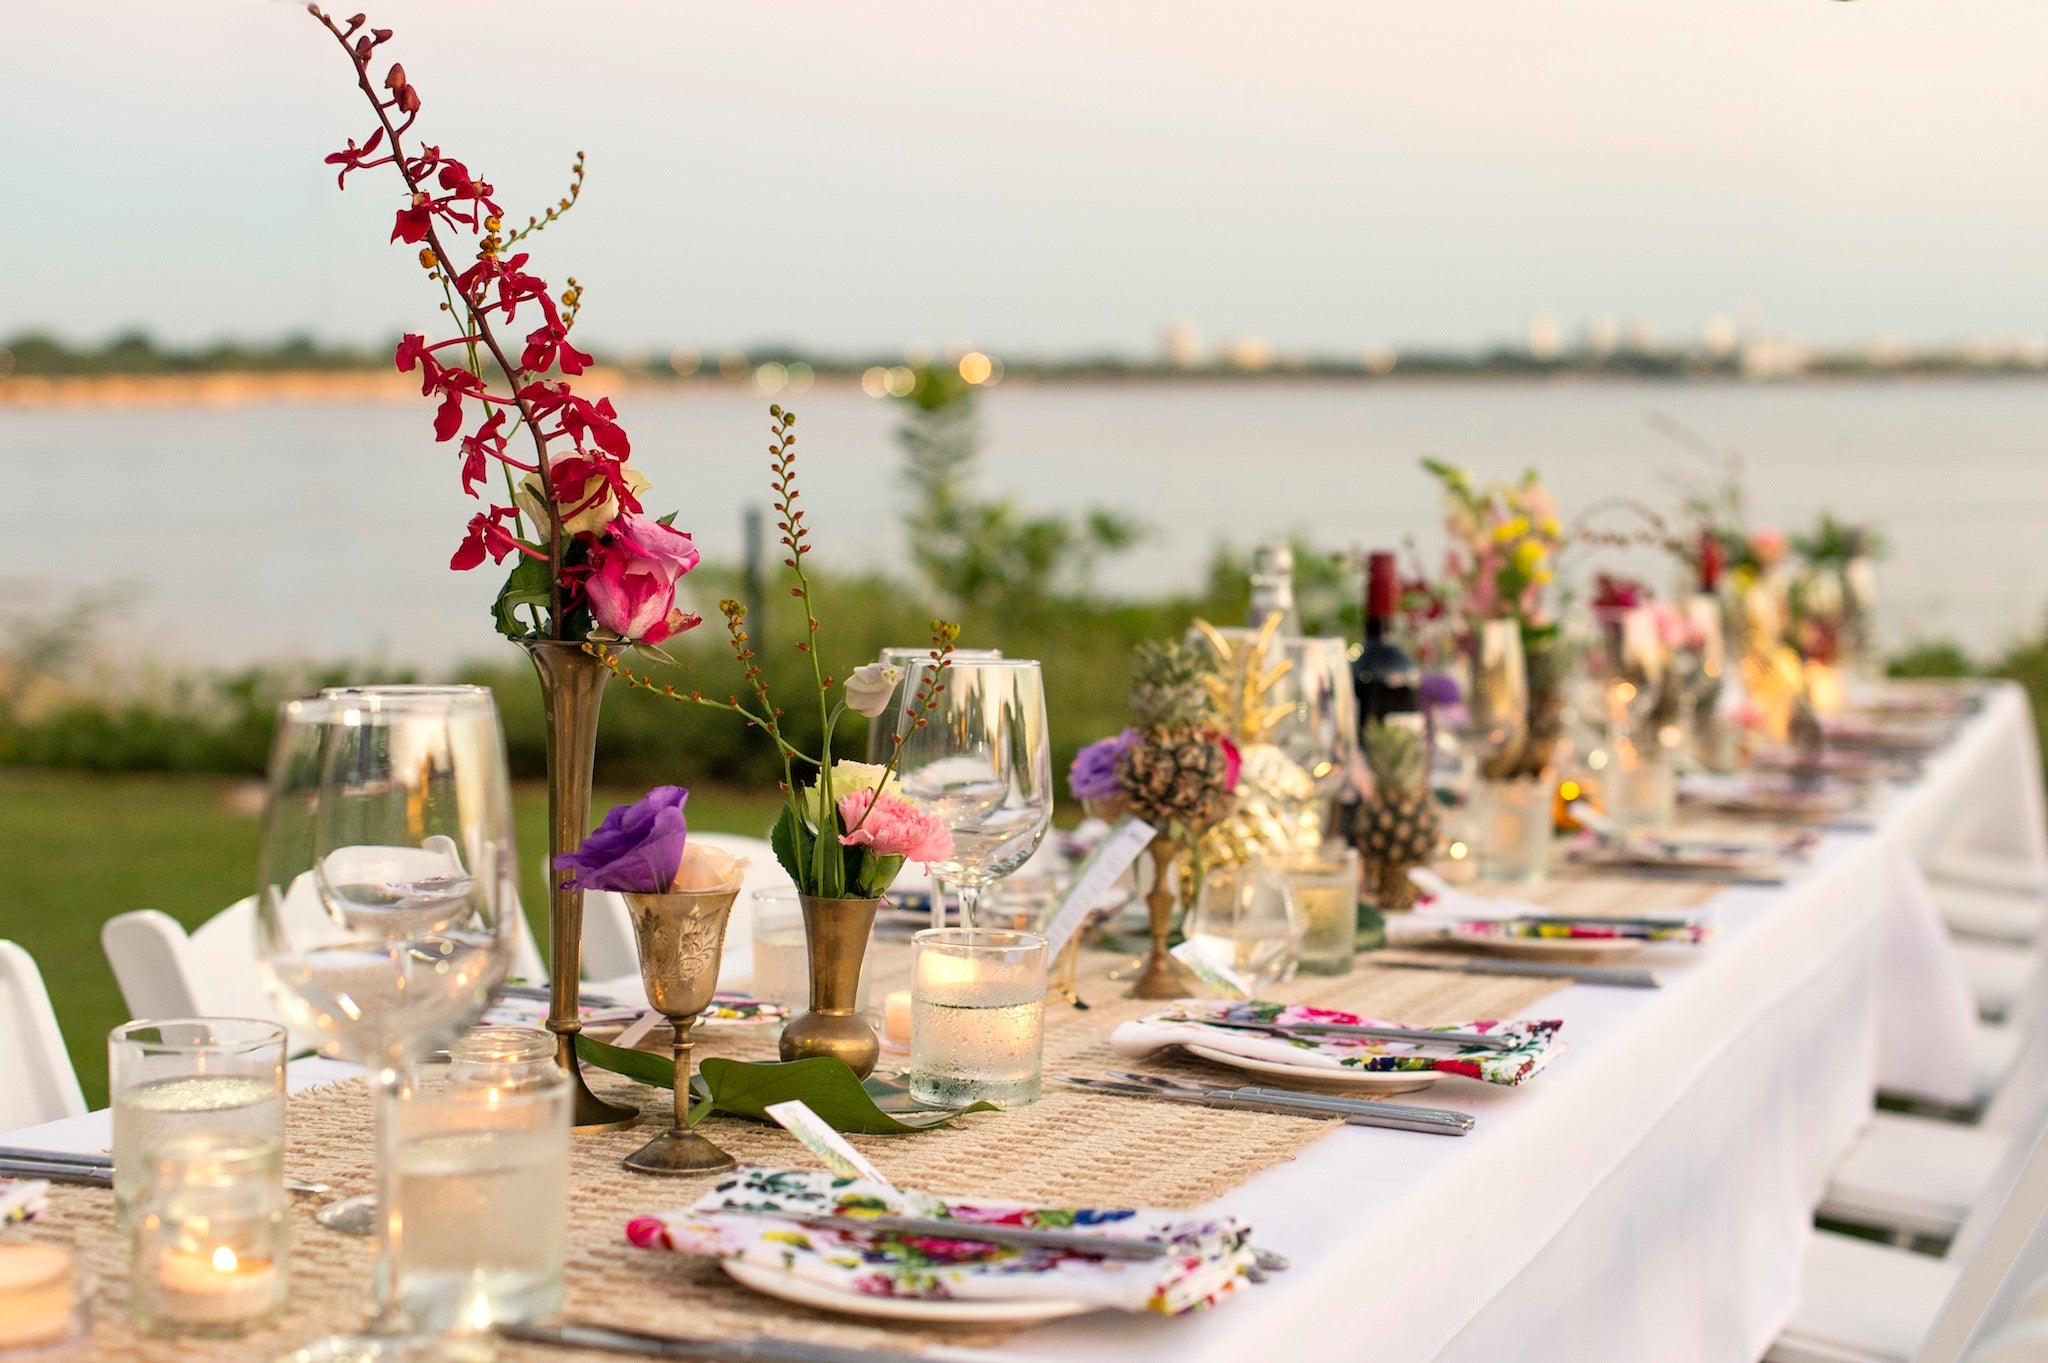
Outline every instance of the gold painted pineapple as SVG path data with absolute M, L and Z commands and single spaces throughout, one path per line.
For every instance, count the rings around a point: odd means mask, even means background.
M 1201 649 L 1184 643 L 1147 643 L 1139 644 L 1130 704 L 1140 739 L 1119 758 L 1119 776 L 1129 797 L 1133 814 L 1163 830 L 1173 825 L 1197 833 L 1227 813 L 1230 798 L 1228 756 L 1218 737 L 1210 730 L 1209 666 Z
M 1419 893 L 1406 874 L 1413 867 L 1426 864 L 1435 856 L 1439 835 L 1439 816 L 1427 779 L 1427 751 L 1421 734 L 1411 729 L 1381 722 L 1373 724 L 1365 735 L 1366 757 L 1374 778 L 1374 795 L 1359 807 L 1354 821 L 1354 840 L 1365 863 L 1367 891 L 1382 911 L 1411 909 Z

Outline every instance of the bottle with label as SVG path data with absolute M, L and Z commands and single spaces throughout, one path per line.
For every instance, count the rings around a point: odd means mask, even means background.
M 1270 618 L 1279 615 L 1281 622 L 1276 632 L 1281 636 L 1298 636 L 1301 632 L 1294 596 L 1294 563 L 1291 549 L 1284 541 L 1259 546 L 1254 552 L 1250 570 L 1250 602 L 1246 625 L 1255 634 L 1265 626 Z
M 1394 637 L 1393 622 L 1399 606 L 1399 586 L 1394 553 L 1378 551 L 1369 555 L 1363 647 L 1351 670 L 1361 736 L 1376 722 L 1384 721 L 1422 729 L 1423 723 L 1419 700 L 1420 672 L 1414 660 Z

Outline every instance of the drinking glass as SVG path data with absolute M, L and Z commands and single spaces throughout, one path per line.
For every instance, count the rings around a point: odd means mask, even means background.
M 931 662 L 932 647 L 892 647 L 882 649 L 876 661 L 902 669 L 905 678 L 891 694 L 885 708 L 868 723 L 867 762 L 876 765 L 886 765 L 895 752 L 903 699 L 909 689 L 909 673 L 916 664 Z M 942 877 L 934 872 L 931 876 L 931 921 L 934 928 L 944 927 L 946 914 L 945 892 Z M 948 655 L 955 663 L 997 661 L 1003 656 L 998 650 L 954 650 Z
M 1047 976 L 1046 938 L 1036 934 L 1005 929 L 924 929 L 913 936 L 913 970 L 908 1088 L 915 1100 L 935 1106 L 958 1108 L 982 1101 L 1010 1108 L 1035 1102 L 1041 1093 L 1043 1021 Z
M 417 1326 L 434 1329 L 541 1320 L 559 1308 L 563 1297 L 568 1225 L 571 1092 L 552 1034 L 536 1028 L 482 1026 L 449 1046 L 449 1064 L 419 1067 L 413 1094 L 400 1110 L 399 1209 L 407 1230 L 398 1249 L 397 1280 L 406 1316 Z
M 1304 974 L 1345 975 L 1353 971 L 1357 947 L 1358 896 L 1361 860 L 1356 850 L 1342 844 L 1326 844 L 1317 856 L 1294 861 L 1287 869 L 1289 883 L 1304 923 L 1297 968 Z
M 1284 868 L 1257 858 L 1247 864 L 1214 868 L 1205 875 L 1186 924 L 1187 939 L 1202 960 L 1231 975 L 1255 992 L 1295 976 L 1307 925 Z
M 905 798 L 934 815 L 952 834 L 955 854 L 932 869 L 958 890 L 962 926 L 973 928 L 979 899 L 988 885 L 1021 867 L 1037 849 L 1051 822 L 1054 792 L 1048 729 L 1040 664 L 1030 660 L 980 660 L 937 667 L 929 660 L 912 666 L 901 687 L 911 699 L 929 684 L 935 703 L 921 721 L 911 722 L 908 698 L 898 720 L 902 788 Z
M 200 1134 L 234 1135 L 269 1141 L 280 1161 L 285 1135 L 286 1031 L 268 1021 L 224 1017 L 133 1021 L 111 1030 L 108 1046 L 114 1168 L 113 1189 L 116 1226 L 123 1229 L 149 1192 L 157 1147 L 172 1137 Z
M 1467 636 L 1460 641 L 1453 659 L 1454 678 L 1460 690 L 1459 707 L 1452 726 L 1462 749 L 1483 779 L 1498 779 L 1509 774 L 1521 756 L 1528 735 L 1529 688 L 1519 623 L 1513 619 L 1476 620 Z
M 404 1222 L 397 1210 L 399 1107 L 408 1091 L 410 1065 L 449 1044 L 476 1020 L 508 972 L 513 952 L 517 865 L 503 735 L 489 694 L 373 691 L 289 702 L 280 709 L 260 851 L 257 897 L 258 969 L 289 1025 L 319 1038 L 322 1052 L 361 1064 L 374 1074 L 378 1257 L 373 1286 L 377 1316 L 368 1332 L 326 1339 L 294 1356 L 303 1361 L 483 1357 L 483 1345 L 415 1333 L 403 1314 L 395 1274 Z

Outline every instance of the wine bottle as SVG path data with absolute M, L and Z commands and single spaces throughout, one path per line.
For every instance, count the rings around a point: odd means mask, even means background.
M 1711 595 L 1718 593 L 1725 560 L 1723 545 L 1718 535 L 1712 529 L 1703 529 L 1700 534 L 1698 546 L 1697 565 L 1698 571 L 1697 588 L 1700 593 Z
M 1297 636 L 1301 631 L 1293 591 L 1293 559 L 1291 549 L 1285 542 L 1260 545 L 1254 552 L 1250 573 L 1251 594 L 1246 626 L 1255 633 L 1265 627 L 1269 619 L 1277 615 L 1282 620 L 1276 632 L 1282 636 Z
M 1363 647 L 1351 670 L 1361 737 L 1374 722 L 1383 721 L 1421 729 L 1424 725 L 1419 703 L 1419 668 L 1393 635 L 1392 626 L 1398 607 L 1399 587 L 1393 553 L 1376 552 L 1369 555 Z

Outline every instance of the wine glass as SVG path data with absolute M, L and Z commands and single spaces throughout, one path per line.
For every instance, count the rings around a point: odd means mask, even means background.
M 902 669 L 905 680 L 892 692 L 884 709 L 869 722 L 867 737 L 867 762 L 876 765 L 886 764 L 894 752 L 897 727 L 908 686 L 908 674 L 916 664 L 932 661 L 933 649 L 929 645 L 920 647 L 892 647 L 882 649 L 876 661 Z M 929 875 L 930 882 L 932 927 L 945 927 L 945 891 L 941 876 L 932 871 Z M 948 655 L 957 663 L 1001 660 L 999 650 L 955 650 Z
M 1459 641 L 1454 663 L 1460 709 L 1453 727 L 1462 749 L 1484 779 L 1503 779 L 1515 769 L 1528 736 L 1529 690 L 1519 622 L 1512 619 L 1475 620 L 1467 635 Z
M 295 1360 L 431 1360 L 481 1357 L 481 1344 L 409 1333 L 396 1292 L 398 1113 L 412 1064 L 447 1045 L 475 1022 L 510 969 L 513 950 L 517 863 L 502 729 L 489 693 L 349 692 L 285 704 L 280 710 L 259 859 L 257 902 L 258 970 L 287 1022 L 319 1038 L 321 1052 L 361 1064 L 375 1075 L 375 1140 L 379 1254 L 374 1282 L 376 1318 L 364 1333 L 329 1338 L 296 1353 Z
M 985 888 L 1023 865 L 1037 849 L 1051 822 L 1054 794 L 1048 729 L 1040 664 L 1031 660 L 978 659 L 939 667 L 928 659 L 911 667 L 902 684 L 906 699 L 896 727 L 901 743 L 898 763 L 904 797 L 937 817 L 953 835 L 954 855 L 931 869 L 958 888 L 962 926 L 975 926 L 975 909 Z M 935 702 L 920 721 L 911 720 L 913 699 L 929 684 Z

